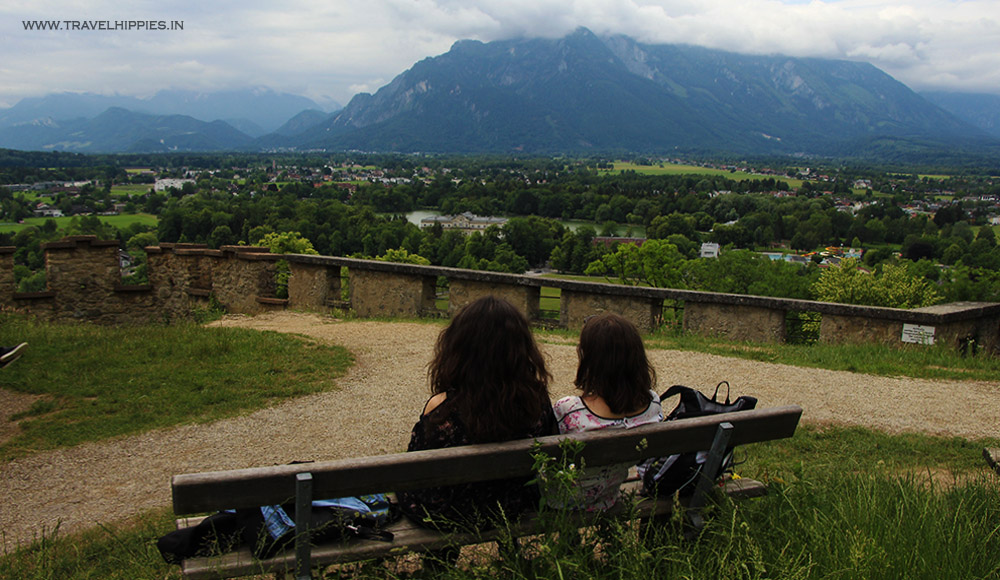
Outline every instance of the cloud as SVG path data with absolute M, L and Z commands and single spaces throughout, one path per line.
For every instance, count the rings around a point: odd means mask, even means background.
M 163 88 L 214 90 L 258 85 L 346 103 L 357 91 L 372 92 L 421 59 L 442 54 L 458 39 L 489 41 L 514 37 L 561 36 L 582 25 L 599 34 L 625 34 L 650 43 L 683 43 L 748 53 L 867 60 L 913 88 L 1000 92 L 1000 3 L 993 0 L 810 0 L 366 0 L 288 0 L 279 4 L 262 0 L 166 3 L 143 0 L 127 3 L 93 0 L 83 8 L 68 0 L 12 1 L 0 5 L 0 54 L 4 54 L 0 103 L 57 91 L 81 91 L 146 95 Z M 139 19 L 183 22 L 183 30 L 147 31 L 25 31 L 24 20 L 112 20 Z

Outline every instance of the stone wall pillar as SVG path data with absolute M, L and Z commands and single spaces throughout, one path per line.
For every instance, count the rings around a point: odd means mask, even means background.
M 341 267 L 329 265 L 317 265 L 292 262 L 288 288 L 289 307 L 293 308 L 312 311 L 325 311 L 329 300 L 339 301 L 341 297 Z
M 267 248 L 243 246 L 223 246 L 221 250 L 222 258 L 217 260 L 213 268 L 213 281 L 212 290 L 219 302 L 231 313 L 250 314 L 258 314 L 271 309 L 257 299 L 274 300 L 276 285 L 276 271 L 275 264 L 282 256 L 270 254 Z
M 358 317 L 418 317 L 427 312 L 436 310 L 435 303 L 436 276 L 417 275 L 398 272 L 378 271 L 349 267 L 348 272 L 351 307 Z
M 656 327 L 662 315 L 662 299 L 656 298 L 598 293 L 588 293 L 562 289 L 560 300 L 560 324 L 568 329 L 581 329 L 587 316 L 608 312 L 618 314 L 631 321 L 642 332 L 650 332 Z
M 164 320 L 186 319 L 190 318 L 192 308 L 206 298 L 212 292 L 212 264 L 221 257 L 221 252 L 211 250 L 205 245 L 164 243 L 159 246 L 146 248 L 148 273 L 148 279 Z
M 690 300 L 685 302 L 683 328 L 687 331 L 707 336 L 721 336 L 731 340 L 759 342 L 784 342 L 787 334 L 786 321 L 786 311 L 757 306 L 717 303 L 695 302 Z
M 490 295 L 507 300 L 519 310 L 530 320 L 538 319 L 539 313 L 540 288 L 536 286 L 532 287 L 463 279 L 454 279 L 450 281 L 448 310 L 450 316 L 454 316 L 462 307 L 480 298 Z
M 13 270 L 14 264 L 13 255 L 17 248 L 5 246 L 0 248 L 0 306 L 7 307 L 13 306 L 13 295 L 16 290 L 15 278 Z
M 97 240 L 96 236 L 73 236 L 42 245 L 46 252 L 46 276 L 48 289 L 56 295 L 55 318 L 66 320 L 98 320 L 103 318 L 108 307 L 115 302 L 114 290 L 121 282 L 118 242 Z
M 960 348 L 966 351 L 971 348 L 975 351 L 983 351 L 995 354 L 1000 354 L 1000 316 L 985 316 L 975 319 L 942 324 L 937 327 L 936 340 L 952 347 Z

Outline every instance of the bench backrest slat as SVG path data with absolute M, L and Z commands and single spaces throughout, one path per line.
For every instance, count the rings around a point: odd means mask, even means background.
M 801 407 L 793 405 L 659 423 L 626 430 L 603 430 L 525 440 L 322 462 L 178 475 L 172 479 L 174 513 L 179 515 L 289 502 L 294 496 L 295 474 L 308 471 L 313 477 L 314 498 L 328 498 L 413 489 L 531 475 L 533 464 L 531 454 L 536 448 L 552 456 L 560 456 L 559 441 L 567 437 L 585 442 L 580 458 L 586 466 L 593 467 L 622 462 L 635 462 L 648 457 L 708 449 L 719 423 L 727 421 L 734 425 L 731 445 L 736 445 L 792 437 L 801 415 Z

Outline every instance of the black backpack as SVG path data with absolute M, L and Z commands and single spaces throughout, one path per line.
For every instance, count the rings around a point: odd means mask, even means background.
M 643 482 L 643 491 L 646 495 L 654 497 L 669 497 L 678 492 L 682 497 L 693 493 L 708 454 L 707 450 L 646 459 L 638 465 L 639 475 Z M 664 420 L 671 420 L 753 409 L 756 405 L 757 399 L 750 396 L 741 396 L 731 403 L 728 382 L 722 381 L 717 386 L 711 400 L 696 389 L 680 385 L 674 385 L 660 396 L 661 404 L 671 397 L 681 395 L 678 404 Z M 733 466 L 733 451 L 730 447 L 726 452 L 718 472 L 709 475 L 713 481 Z M 717 401 L 719 390 L 723 383 L 727 388 L 726 399 L 724 403 Z

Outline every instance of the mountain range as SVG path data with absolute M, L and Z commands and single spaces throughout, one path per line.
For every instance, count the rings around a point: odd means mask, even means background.
M 921 95 L 929 101 L 965 121 L 981 129 L 996 138 L 1000 138 L 1000 95 L 959 93 L 935 91 L 936 92 L 922 92 Z
M 97 96 L 52 95 L 0 111 L 0 147 L 90 152 L 305 149 L 467 153 L 472 152 L 578 153 L 633 152 L 668 153 L 725 153 L 741 155 L 808 155 L 891 159 L 969 154 L 1000 159 L 1000 97 L 929 93 L 921 96 L 867 62 L 739 54 L 683 45 L 648 45 L 623 36 L 600 37 L 583 28 L 562 38 L 456 42 L 447 53 L 420 61 L 373 94 L 359 93 L 341 110 L 330 113 L 304 98 L 261 90 L 244 109 L 232 92 L 181 99 L 170 93 L 137 104 L 124 97 L 109 110 Z M 265 121 L 251 115 L 264 109 L 272 115 Z
M 113 107 L 151 115 L 181 115 L 208 122 L 222 120 L 253 137 L 273 132 L 292 117 L 305 109 L 321 109 L 320 105 L 308 98 L 258 87 L 242 90 L 203 92 L 176 90 L 163 90 L 146 99 L 122 95 L 104 95 L 89 93 L 59 93 L 23 99 L 12 107 L 0 110 L 0 128 L 31 123 L 44 119 L 61 120 L 91 119 Z M 342 107 L 336 103 L 331 103 L 334 110 Z

